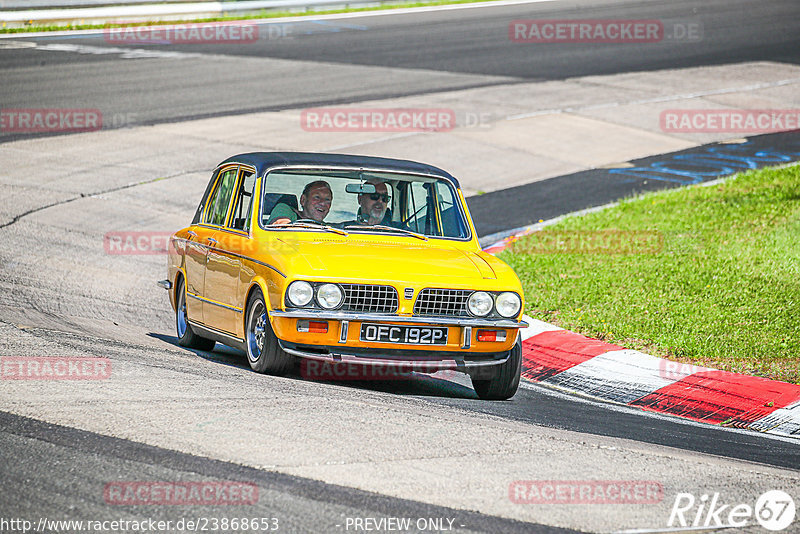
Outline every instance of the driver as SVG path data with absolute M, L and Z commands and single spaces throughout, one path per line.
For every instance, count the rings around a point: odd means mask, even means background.
M 310 219 L 321 223 L 328 214 L 330 210 L 333 195 L 330 185 L 325 180 L 317 180 L 306 185 L 300 197 L 299 203 L 301 209 L 298 211 L 287 204 L 283 203 L 277 204 L 272 211 L 267 224 L 285 224 L 294 222 L 300 219 Z
M 357 223 L 363 225 L 387 224 L 385 220 L 387 209 L 390 199 L 386 183 L 376 179 L 372 179 L 365 182 L 375 186 L 375 193 L 363 193 L 358 196 L 359 209 L 357 215 Z

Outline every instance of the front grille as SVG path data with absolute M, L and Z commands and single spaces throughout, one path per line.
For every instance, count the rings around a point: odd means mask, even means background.
M 468 316 L 467 305 L 467 301 L 472 291 L 468 290 L 442 289 L 423 289 L 418 296 L 414 306 L 414 315 L 431 316 Z
M 398 310 L 399 304 L 398 295 L 396 290 L 393 286 L 357 284 L 340 284 L 344 292 L 344 301 L 341 308 L 341 311 L 383 313 L 394 313 Z

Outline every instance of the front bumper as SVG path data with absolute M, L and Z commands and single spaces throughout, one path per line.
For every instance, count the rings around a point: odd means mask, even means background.
M 417 350 L 389 349 L 365 349 L 330 346 L 311 346 L 279 341 L 279 345 L 288 353 L 306 359 L 336 364 L 356 364 L 364 366 L 372 366 L 393 368 L 401 372 L 410 371 L 429 373 L 452 370 L 467 373 L 471 371 L 489 370 L 493 367 L 505 363 L 509 357 L 509 351 L 494 353 L 432 352 L 422 354 Z
M 334 363 L 349 363 L 392 367 L 425 372 L 435 372 L 439 370 L 456 370 L 465 372 L 470 369 L 490 368 L 504 363 L 518 336 L 518 330 L 528 326 L 524 321 L 479 319 L 468 317 L 435 317 L 386 314 L 354 313 L 303 309 L 287 311 L 276 310 L 269 314 L 273 329 L 282 347 L 286 352 L 305 359 Z M 367 341 L 360 336 L 361 326 L 366 323 L 378 323 L 393 325 L 444 327 L 448 332 L 446 344 L 437 345 Z M 312 332 L 301 330 L 299 322 L 308 325 L 308 321 L 325 321 L 324 331 Z M 503 339 L 487 340 L 477 336 L 485 329 L 503 333 Z
M 316 320 L 324 320 L 370 322 L 417 323 L 435 326 L 444 325 L 513 329 L 525 328 L 529 326 L 527 322 L 510 319 L 494 320 L 466 317 L 405 316 L 390 314 L 353 313 L 304 309 L 287 311 L 275 310 L 270 313 L 271 317 Z

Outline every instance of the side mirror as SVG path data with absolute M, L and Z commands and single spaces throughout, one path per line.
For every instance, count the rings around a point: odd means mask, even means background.
M 374 184 L 366 183 L 357 184 L 355 183 L 350 183 L 346 185 L 345 189 L 347 193 L 358 194 L 371 194 L 376 192 L 376 188 Z

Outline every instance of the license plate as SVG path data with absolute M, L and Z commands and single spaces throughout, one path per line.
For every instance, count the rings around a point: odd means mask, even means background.
M 422 327 L 403 325 L 371 324 L 365 323 L 361 325 L 360 340 L 368 342 L 426 345 L 447 345 L 448 329 L 440 327 Z

